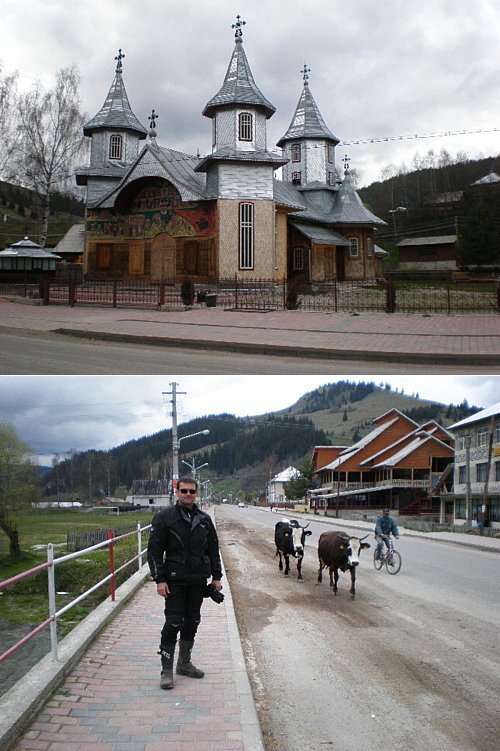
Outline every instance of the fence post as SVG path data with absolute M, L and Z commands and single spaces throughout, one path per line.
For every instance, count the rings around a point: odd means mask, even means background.
M 52 658 L 55 662 L 58 658 L 57 630 L 56 613 L 56 599 L 55 576 L 53 545 L 50 542 L 47 547 L 47 560 L 52 565 L 47 569 L 48 573 L 48 589 L 49 611 L 49 615 L 52 619 L 50 623 L 50 634 Z
M 165 283 L 161 282 L 159 286 L 159 297 L 158 304 L 160 308 L 165 304 Z
M 387 279 L 387 286 L 386 313 L 394 313 L 396 308 L 395 295 L 395 291 L 394 284 L 392 279 Z
M 111 541 L 114 535 L 113 530 L 109 528 L 108 533 L 108 539 L 110 540 L 109 547 L 109 569 L 111 576 L 110 582 L 111 598 L 112 602 L 116 601 L 115 600 L 115 594 L 114 557 L 114 543 Z
M 139 572 L 142 567 L 142 541 L 141 522 L 137 522 L 138 547 L 138 566 Z
M 44 279 L 43 282 L 43 305 L 49 305 L 50 301 L 50 280 L 48 279 Z
M 496 305 L 497 311 L 499 311 L 500 313 L 500 280 L 496 280 Z
M 238 278 L 236 273 L 235 276 L 235 283 L 234 302 L 234 306 L 236 310 L 238 307 Z
M 334 282 L 334 308 L 335 312 L 338 312 L 338 295 L 337 284 L 337 280 L 335 277 Z
M 76 283 L 75 279 L 73 279 L 69 281 L 68 290 L 68 298 L 69 306 L 71 307 L 75 307 L 76 301 Z

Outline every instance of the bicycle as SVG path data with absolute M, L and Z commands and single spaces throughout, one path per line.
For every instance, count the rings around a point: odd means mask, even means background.
M 389 547 L 386 548 L 382 558 L 376 558 L 377 550 L 375 546 L 374 557 L 374 565 L 375 569 L 380 570 L 385 563 L 388 574 L 395 575 L 400 571 L 402 563 L 402 558 L 399 552 L 394 549 L 394 543 L 393 538 L 388 536 L 387 540 Z

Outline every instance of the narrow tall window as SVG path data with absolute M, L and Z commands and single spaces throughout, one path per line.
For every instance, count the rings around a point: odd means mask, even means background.
M 291 146 L 291 161 L 294 162 L 300 162 L 301 158 L 301 145 L 299 144 L 295 144 Z
M 358 238 L 354 237 L 350 237 L 350 253 L 351 257 L 356 257 L 359 255 Z
M 293 270 L 303 270 L 304 266 L 304 249 L 301 247 L 297 247 L 293 249 Z
M 239 113 L 239 140 L 244 141 L 253 141 L 253 119 L 251 113 Z
M 254 205 L 251 203 L 241 203 L 239 207 L 239 248 L 240 262 L 239 264 L 241 269 L 252 269 L 254 265 Z
M 113 135 L 110 137 L 109 148 L 109 159 L 122 159 L 122 135 Z
M 367 257 L 371 258 L 373 255 L 373 242 L 372 238 L 368 237 L 366 241 L 367 243 L 367 247 L 366 245 L 367 251 Z
M 335 176 L 334 172 L 328 171 L 327 174 L 327 183 L 328 185 L 333 186 L 335 183 Z
M 334 161 L 334 148 L 331 144 L 327 144 L 326 148 L 327 154 L 327 162 L 331 165 Z
M 479 447 L 487 445 L 489 436 L 489 431 L 488 427 L 482 427 L 477 429 L 476 439 L 476 443 L 477 447 Z

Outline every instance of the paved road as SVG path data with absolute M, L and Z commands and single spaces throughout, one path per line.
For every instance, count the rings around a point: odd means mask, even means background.
M 395 577 L 374 569 L 371 549 L 362 553 L 355 600 L 349 596 L 349 576 L 340 574 L 339 595 L 333 597 L 325 574 L 322 585 L 317 586 L 317 538 L 329 526 L 311 519 L 303 568 L 304 582 L 298 582 L 293 562 L 290 577 L 284 578 L 274 557 L 273 525 L 281 516 L 222 506 L 216 510 L 218 531 L 252 682 L 267 751 L 319 751 L 325 747 L 337 751 L 353 751 L 360 748 L 423 751 L 494 751 L 497 747 L 499 674 L 497 588 L 500 566 L 498 554 L 404 536 L 397 544 L 403 556 L 403 570 Z
M 272 375 L 293 374 L 327 374 L 331 375 L 364 374 L 426 374 L 430 372 L 444 374 L 477 374 L 478 370 L 475 366 L 439 365 L 431 368 L 425 364 L 400 363 L 388 361 L 369 362 L 357 360 L 330 360 L 253 355 L 171 347 L 83 340 L 46 332 L 21 332 L 15 333 L 0 333 L 0 345 L 2 353 L 0 364 L 0 375 L 53 375 L 58 374 L 65 375 L 78 373 L 84 375 L 143 374 L 163 374 L 167 372 L 179 374 L 192 374 L 202 372 L 233 375 L 250 373 Z M 500 373 L 500 366 L 487 368 L 489 373 Z

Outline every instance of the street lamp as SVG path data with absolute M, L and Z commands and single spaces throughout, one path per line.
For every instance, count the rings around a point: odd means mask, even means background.
M 180 442 L 188 438 L 193 437 L 197 435 L 208 435 L 210 431 L 206 428 L 205 430 L 199 431 L 195 433 L 184 436 L 178 438 L 173 436 L 172 439 L 172 443 L 173 461 L 172 465 L 173 471 L 173 481 L 178 480 L 179 476 L 179 452 Z
M 396 213 L 404 212 L 407 211 L 407 207 L 400 206 L 395 209 L 389 210 L 387 213 L 392 214 L 394 231 L 394 237 L 396 241 L 397 239 L 396 218 Z
M 204 463 L 200 465 L 196 466 L 195 464 L 195 460 L 193 457 L 192 463 L 190 463 L 184 460 L 182 460 L 182 464 L 183 463 L 190 467 L 192 473 L 193 479 L 196 479 L 196 472 L 202 468 L 209 465 L 207 464 L 209 463 Z

